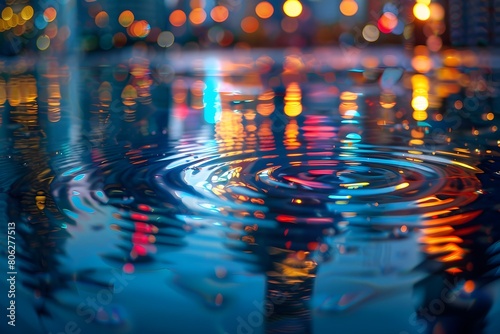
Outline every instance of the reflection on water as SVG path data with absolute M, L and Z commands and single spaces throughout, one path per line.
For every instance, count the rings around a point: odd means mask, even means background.
M 246 55 L 192 60 L 193 68 L 178 67 L 176 58 L 160 61 L 139 55 L 115 64 L 90 60 L 85 67 L 53 60 L 3 64 L 0 85 L 2 223 L 5 237 L 7 222 L 16 222 L 19 328 L 35 333 L 81 330 L 93 333 L 184 332 L 235 333 L 320 333 L 325 331 L 421 333 L 494 332 L 500 325 L 492 316 L 500 309 L 497 302 L 499 179 L 497 70 L 482 65 L 479 59 L 453 51 L 435 60 L 420 54 L 411 61 L 367 55 L 344 68 L 322 54 Z

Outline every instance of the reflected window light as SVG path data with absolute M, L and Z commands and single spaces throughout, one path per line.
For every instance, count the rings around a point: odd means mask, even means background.
M 429 72 L 432 68 L 433 64 L 431 58 L 425 55 L 418 55 L 413 58 L 411 63 L 412 65 L 415 70 L 421 73 L 425 73 Z
M 7 99 L 6 86 L 6 84 L 4 80 L 2 79 L 0 79 L 0 106 L 3 106 L 5 103 Z
M 128 106 L 132 106 L 136 104 L 136 100 L 138 96 L 137 90 L 131 85 L 127 85 L 123 90 L 121 96 L 124 105 Z
M 299 127 L 296 120 L 292 119 L 286 126 L 285 131 L 285 138 L 284 143 L 287 150 L 293 150 L 298 149 L 301 145 L 301 143 L 297 140 L 299 133 Z
M 285 98 L 284 99 L 285 103 L 284 110 L 285 114 L 290 117 L 296 117 L 302 113 L 302 106 L 301 102 L 302 98 L 302 92 L 297 82 L 293 82 L 289 84 L 286 90 Z
M 259 103 L 257 106 L 257 111 L 260 115 L 264 116 L 268 116 L 272 114 L 274 112 L 275 108 L 274 99 L 275 95 L 273 91 L 269 89 L 269 91 L 262 93 L 258 98 Z
M 413 113 L 413 118 L 417 121 L 423 121 L 427 119 L 428 117 L 427 111 L 417 110 Z
M 415 97 L 414 97 L 411 103 L 412 106 L 415 110 L 420 111 L 424 111 L 428 108 L 429 104 L 428 99 L 424 96 L 417 96 Z
M 14 78 L 10 80 L 9 80 L 7 88 L 7 99 L 11 107 L 18 107 L 21 101 L 21 94 L 18 79 Z
M 342 92 L 340 96 L 340 99 L 344 101 L 356 101 L 358 97 L 358 94 L 353 92 L 345 91 L 346 92 Z
M 216 78 L 211 77 L 207 78 L 205 83 L 201 82 L 199 83 L 205 88 L 201 91 L 202 97 L 203 95 L 202 101 L 204 108 L 204 118 L 206 122 L 210 124 L 214 124 L 220 121 L 221 117 L 222 108 L 221 107 L 221 99 L 220 95 L 218 91 L 218 86 L 219 84 Z

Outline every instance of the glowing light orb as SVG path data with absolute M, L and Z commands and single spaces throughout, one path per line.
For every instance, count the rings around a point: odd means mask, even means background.
M 387 12 L 382 15 L 378 21 L 378 27 L 380 31 L 387 34 L 388 33 L 392 32 L 396 27 L 398 24 L 398 19 L 396 15 L 390 12 Z
M 259 24 L 258 20 L 254 17 L 248 16 L 249 17 L 245 17 L 241 22 L 241 27 L 244 32 L 248 33 L 252 33 L 258 30 L 259 26 Z
M 290 17 L 297 17 L 302 13 L 303 7 L 299 0 L 287 0 L 283 5 L 283 10 L 286 15 Z
M 185 13 L 181 10 L 175 10 L 170 14 L 169 19 L 170 23 L 174 26 L 176 27 L 180 27 L 181 26 L 186 22 L 187 18 Z
M 412 106 L 414 110 L 419 111 L 426 111 L 429 105 L 428 99 L 424 96 L 417 96 L 415 97 L 414 97 L 411 103 Z
M 219 5 L 221 6 L 216 6 L 211 10 L 210 15 L 213 20 L 220 23 L 225 21 L 228 17 L 229 16 L 229 12 L 227 8 L 225 6 Z
M 353 0 L 343 0 L 340 4 L 340 9 L 341 13 L 345 16 L 351 16 L 355 15 L 358 11 L 358 4 Z
M 134 15 L 131 11 L 127 10 L 126 10 L 122 12 L 119 17 L 118 20 L 121 26 L 126 27 L 130 26 L 134 21 Z
M 423 3 L 416 3 L 414 7 L 413 8 L 413 13 L 415 17 L 419 20 L 424 21 L 428 20 L 431 14 L 428 5 L 427 5 Z
M 256 15 L 263 19 L 265 19 L 269 18 L 273 15 L 274 11 L 274 8 L 272 4 L 266 1 L 261 1 L 255 8 Z
M 362 34 L 364 39 L 369 42 L 373 42 L 377 41 L 380 35 L 379 29 L 374 25 L 370 24 L 367 24 L 363 29 Z
M 193 25 L 199 25 L 203 23 L 206 19 L 207 15 L 204 9 L 202 8 L 196 8 L 192 10 L 189 15 L 189 19 Z

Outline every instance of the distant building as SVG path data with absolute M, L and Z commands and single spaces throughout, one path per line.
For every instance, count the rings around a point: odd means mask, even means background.
M 500 0 L 477 0 L 473 1 L 467 0 L 447 0 L 448 4 L 448 24 L 450 41 L 453 46 L 483 46 L 500 45 Z

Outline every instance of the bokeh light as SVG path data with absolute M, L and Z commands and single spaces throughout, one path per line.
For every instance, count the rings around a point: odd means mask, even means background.
M 135 21 L 128 29 L 129 34 L 133 37 L 143 38 L 147 36 L 150 32 L 151 28 L 149 24 L 146 20 L 141 20 L 139 21 Z
M 424 3 L 418 2 L 420 3 L 416 3 L 413 8 L 413 13 L 416 19 L 417 18 L 419 20 L 424 21 L 428 20 L 431 14 L 430 11 L 429 6 Z
M 119 17 L 118 20 L 121 26 L 125 27 L 129 27 L 134 21 L 135 18 L 133 13 L 129 10 L 126 10 L 122 12 Z
M 272 4 L 266 1 L 261 1 L 263 2 L 258 3 L 256 7 L 255 6 L 255 11 L 258 17 L 263 18 L 261 19 L 266 19 L 270 18 L 273 14 L 274 12 L 274 8 Z
M 372 24 L 367 24 L 363 29 L 362 34 L 364 39 L 369 42 L 373 42 L 377 41 L 380 35 L 379 29 L 374 25 Z
M 109 21 L 109 15 L 104 11 L 102 11 L 96 15 L 95 19 L 95 23 L 98 27 L 103 28 L 104 28 L 108 25 Z
M 285 114 L 290 117 L 295 117 L 301 114 L 303 109 L 301 101 L 302 99 L 302 92 L 300 87 L 298 83 L 294 82 L 291 82 L 286 89 L 286 93 L 284 99 L 285 102 L 284 109 Z
M 292 33 L 298 30 L 299 24 L 297 20 L 298 19 L 288 17 L 284 17 L 281 22 L 281 26 L 282 30 L 288 33 Z
M 482 208 L 480 189 L 492 179 L 477 173 L 481 170 L 499 171 L 495 153 L 485 151 L 500 144 L 497 128 L 499 120 L 496 59 L 484 49 L 467 49 L 468 43 L 487 30 L 490 40 L 497 37 L 481 16 L 475 28 L 466 11 L 453 16 L 450 1 L 410 0 L 279 0 L 161 0 L 131 3 L 118 0 L 77 0 L 77 7 L 67 0 L 50 0 L 40 3 L 27 0 L 6 0 L 0 11 L 0 43 L 7 56 L 0 58 L 0 66 L 7 70 L 0 78 L 0 122 L 10 139 L 3 153 L 19 152 L 44 163 L 37 168 L 36 160 L 24 169 L 35 175 L 29 178 L 13 175 L 33 185 L 12 184 L 26 190 L 52 190 L 45 178 L 54 179 L 52 195 L 70 195 L 72 201 L 56 196 L 47 203 L 46 214 L 59 215 L 55 201 L 62 201 L 61 221 L 50 225 L 40 208 L 27 215 L 36 223 L 38 213 L 44 225 L 60 236 L 62 222 L 85 227 L 81 240 L 106 228 L 108 220 L 118 233 L 105 233 L 121 240 L 122 248 L 90 247 L 126 273 L 135 273 L 139 284 L 152 282 L 140 272 L 165 259 L 172 243 L 186 247 L 170 257 L 181 256 L 173 265 L 176 272 L 173 303 L 187 299 L 205 317 L 234 306 L 245 314 L 248 303 L 231 303 L 238 286 L 254 287 L 242 297 L 270 296 L 279 289 L 300 301 L 315 300 L 310 287 L 320 287 L 315 295 L 334 297 L 313 303 L 327 311 L 351 306 L 349 276 L 340 283 L 348 293 L 338 295 L 338 284 L 317 284 L 315 266 L 334 259 L 366 263 L 364 254 L 353 254 L 348 238 L 361 250 L 358 235 L 376 255 L 365 268 L 351 270 L 356 277 L 361 270 L 379 273 L 382 267 L 404 273 L 421 264 L 422 244 L 439 249 L 429 256 L 434 266 L 452 242 L 463 238 L 465 251 L 469 252 L 468 229 L 476 236 L 473 222 L 461 224 L 455 217 Z M 454 290 L 476 294 L 469 297 L 485 297 L 480 279 L 476 283 L 469 253 L 464 261 L 453 261 L 449 266 L 464 267 Z M 262 319 L 262 328 L 293 328 L 292 332 L 306 332 L 315 325 L 312 317 L 293 318 Z M 142 316 L 108 307 L 97 315 L 101 324 L 129 324 Z M 213 233 L 239 248 L 216 247 L 214 261 L 193 272 L 192 268 L 209 250 Z M 416 309 L 425 305 L 437 289 L 432 279 L 418 285 Z M 291 310 L 296 315 L 314 313 L 306 302 L 275 305 L 280 316 Z M 447 332 L 455 306 L 433 322 L 435 332 Z M 56 257 L 59 249 L 79 252 L 62 239 L 50 244 Z M 256 263 L 247 283 L 241 280 L 247 257 Z M 395 327 L 406 324 L 409 307 L 396 311 L 385 304 L 394 317 L 404 317 Z M 379 258 L 380 242 L 385 237 L 395 254 Z M 367 223 L 376 226 L 377 246 L 365 231 L 356 227 Z M 45 301 L 53 291 L 44 282 L 33 294 Z M 27 77 L 32 77 L 39 95 L 29 100 Z M 483 228 L 480 234 L 488 234 L 479 248 L 484 252 L 495 233 Z M 388 280 L 378 274 L 374 282 L 362 281 L 375 289 Z M 460 161 L 471 162 L 462 186 Z M 131 289 L 118 302 L 137 299 L 137 289 Z M 23 164 L 15 157 L 4 164 L 7 171 Z M 67 150 L 89 146 L 82 159 Z M 63 278 L 47 277 L 57 285 L 65 279 L 67 270 L 62 270 Z M 491 310 L 479 304 L 478 319 Z M 46 122 L 61 120 L 62 132 Z M 199 258 L 193 257 L 197 243 L 203 245 Z M 455 18 L 462 25 L 455 31 L 450 28 Z M 63 163 L 61 171 L 46 162 Z M 143 326 L 145 331 L 155 332 L 155 326 Z M 333 328 L 326 321 L 318 330 Z M 453 119 L 467 114 L 457 126 Z M 185 332 L 197 332 L 196 323 Z M 396 289 L 409 281 L 393 283 Z M 127 178 L 129 186 L 116 183 Z M 72 203 L 79 195 L 83 204 Z M 485 275 L 480 266 L 478 279 Z M 452 42 L 456 32 L 463 34 Z M 331 241 L 339 236 L 341 244 Z
M 355 0 L 342 0 L 342 2 L 340 4 L 340 9 L 341 13 L 345 16 L 351 16 L 355 15 L 358 11 L 358 5 Z
M 57 36 L 58 30 L 58 26 L 53 22 L 49 24 L 48 24 L 45 30 L 45 34 L 51 39 L 55 38 Z
M 169 19 L 170 24 L 176 27 L 180 27 L 180 26 L 184 25 L 187 20 L 187 18 L 185 12 L 179 9 L 178 9 L 176 10 L 175 10 L 170 14 Z
M 428 99 L 424 96 L 417 96 L 413 98 L 411 104 L 414 109 L 418 111 L 423 111 L 427 109 L 429 105 Z
M 1 15 L 3 20 L 7 21 L 11 19 L 14 13 L 11 7 L 7 7 L 2 10 L 2 14 Z
M 190 0 L 190 6 L 192 9 L 201 8 L 205 7 L 206 3 L 206 0 Z
M 381 32 L 386 34 L 391 33 L 398 24 L 398 19 L 396 15 L 390 12 L 386 12 L 379 18 L 378 23 L 378 27 Z
M 126 45 L 127 41 L 127 36 L 122 32 L 117 32 L 113 37 L 113 45 L 118 48 L 120 48 Z
M 433 65 L 431 58 L 425 55 L 418 55 L 413 58 L 411 63 L 414 69 L 419 72 L 422 73 L 426 73 L 430 71 Z
M 258 21 L 255 17 L 249 16 L 247 17 L 245 17 L 241 22 L 241 27 L 244 32 L 249 33 L 253 33 L 258 30 L 259 26 L 259 22 Z
M 50 38 L 46 35 L 43 35 L 39 36 L 36 42 L 37 48 L 42 51 L 46 50 L 49 48 L 50 44 Z
M 430 17 L 432 20 L 439 21 L 444 19 L 445 15 L 445 11 L 442 5 L 434 2 L 429 5 Z
M 172 39 L 167 30 L 173 35 L 177 47 L 184 47 L 201 50 L 213 44 L 226 47 L 248 48 L 254 46 L 299 46 L 329 45 L 340 42 L 352 45 L 360 39 L 370 43 L 403 43 L 410 48 L 414 45 L 425 45 L 430 52 L 440 52 L 453 36 L 444 17 L 448 7 L 436 1 L 415 0 L 408 6 L 387 0 L 372 5 L 356 0 L 340 0 L 329 9 L 335 11 L 338 4 L 340 14 L 322 15 L 322 11 L 326 9 L 320 1 L 284 0 L 275 3 L 269 0 L 250 2 L 241 1 L 171 0 L 160 1 L 157 8 L 159 13 L 142 13 L 138 7 L 119 6 L 119 11 L 98 0 L 84 0 L 82 14 L 87 18 L 88 22 L 77 22 L 82 25 L 76 30 L 63 18 L 58 21 L 58 15 L 66 14 L 66 10 L 55 4 L 36 7 L 8 2 L 6 7 L 1 10 L 0 31 L 8 31 L 11 36 L 23 37 L 22 43 L 27 45 L 30 38 L 36 39 L 43 34 L 50 38 L 54 47 L 61 47 L 73 31 L 75 39 L 82 34 L 80 46 L 89 51 L 102 46 L 108 49 L 112 46 L 120 47 L 124 44 L 140 42 L 145 47 L 152 44 L 164 48 Z M 419 58 L 412 60 L 418 72 L 427 73 L 429 62 Z M 281 6 L 282 12 L 276 14 L 277 6 Z M 414 20 L 426 21 L 415 25 Z
M 190 22 L 194 25 L 200 25 L 204 22 L 205 22 L 207 15 L 204 9 L 202 8 L 195 8 L 190 12 L 189 17 Z
M 57 16 L 57 12 L 55 8 L 53 7 L 49 7 L 44 11 L 43 16 L 46 22 L 51 22 L 55 20 Z
M 413 119 L 415 119 L 417 121 L 423 121 L 427 120 L 428 116 L 428 113 L 424 110 L 415 110 L 412 115 Z
M 169 31 L 163 31 L 158 35 L 157 42 L 160 47 L 165 47 L 163 48 L 169 47 L 174 44 L 175 38 L 175 37 L 173 33 Z
M 442 48 L 442 39 L 438 36 L 432 35 L 427 38 L 426 44 L 430 51 L 437 52 Z
M 283 10 L 286 15 L 290 17 L 297 17 L 301 14 L 303 10 L 303 6 L 299 0 L 286 0 L 286 1 L 283 5 Z
M 26 6 L 22 9 L 21 13 L 21 17 L 25 20 L 29 20 L 33 17 L 34 13 L 34 10 L 32 6 Z
M 223 22 L 228 18 L 229 14 L 229 13 L 228 9 L 224 6 L 216 6 L 211 10 L 210 14 L 211 18 L 216 22 Z

